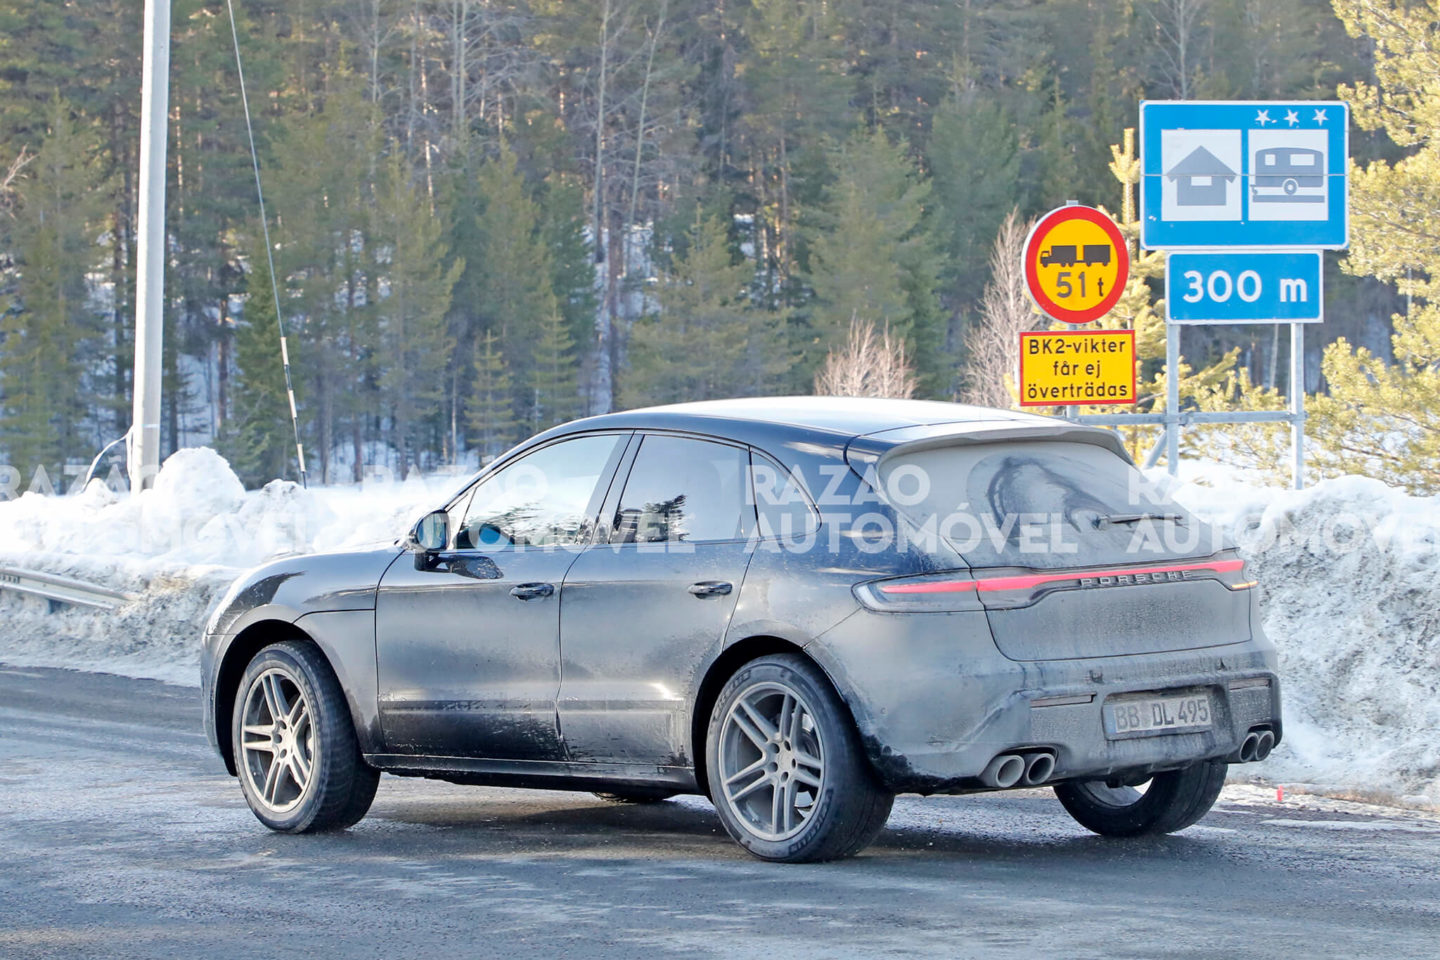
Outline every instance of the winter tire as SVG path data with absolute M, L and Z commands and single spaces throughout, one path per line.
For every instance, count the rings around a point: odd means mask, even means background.
M 1227 765 L 1221 761 L 1207 761 L 1173 771 L 1155 774 L 1144 793 L 1131 786 L 1109 786 L 1102 780 L 1068 782 L 1055 785 L 1055 794 L 1070 815 L 1085 828 L 1103 836 L 1122 837 L 1173 833 L 1195 824 L 1210 810 L 1218 797 L 1225 780 Z
M 863 754 L 850 716 L 827 679 L 811 662 L 793 653 L 763 657 L 745 665 L 725 684 L 713 708 L 707 734 L 707 767 L 711 794 L 721 821 L 730 835 L 753 855 L 769 861 L 802 862 L 833 860 L 853 855 L 870 843 L 884 827 L 894 798 L 881 787 Z
M 345 697 L 328 663 L 312 645 L 287 640 L 262 649 L 249 664 L 240 682 L 232 722 L 232 740 L 239 778 L 247 802 L 255 816 L 270 829 L 290 834 L 344 829 L 359 821 L 368 811 L 376 791 L 380 772 L 363 761 Z

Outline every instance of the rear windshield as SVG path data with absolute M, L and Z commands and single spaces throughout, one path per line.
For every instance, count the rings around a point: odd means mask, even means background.
M 973 566 L 1065 567 L 1136 562 L 1161 558 L 1209 556 L 1224 546 L 1217 533 L 1161 494 L 1157 486 L 1119 456 L 1097 445 L 1081 442 L 1029 441 L 947 446 L 893 453 L 882 460 L 877 471 L 887 500 L 913 522 L 917 539 L 940 536 Z

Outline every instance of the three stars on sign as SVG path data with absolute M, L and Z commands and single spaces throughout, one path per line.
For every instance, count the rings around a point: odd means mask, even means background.
M 1262 128 L 1270 124 L 1279 124 L 1278 120 L 1270 117 L 1268 109 L 1262 109 L 1257 111 L 1255 122 Z M 1300 125 L 1301 121 L 1298 110 L 1286 110 L 1285 121 L 1291 128 Z M 1312 121 L 1318 125 L 1324 125 L 1327 120 L 1327 111 L 1323 109 L 1315 109 Z

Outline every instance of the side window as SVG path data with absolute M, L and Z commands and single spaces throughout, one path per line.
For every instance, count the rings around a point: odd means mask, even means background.
M 808 535 L 816 529 L 818 522 L 809 499 L 792 474 L 765 456 L 752 452 L 751 459 L 755 502 L 758 515 L 759 535 L 766 538 L 788 538 Z
M 542 448 L 501 469 L 477 485 L 456 536 L 456 549 L 490 549 L 509 546 L 556 546 L 576 544 L 589 535 L 589 509 L 595 489 L 622 437 L 612 435 L 575 438 Z
M 747 494 L 748 455 L 741 449 L 711 442 L 676 437 L 646 436 L 636 456 L 614 519 L 612 543 L 627 543 L 724 541 L 747 536 L 753 515 Z

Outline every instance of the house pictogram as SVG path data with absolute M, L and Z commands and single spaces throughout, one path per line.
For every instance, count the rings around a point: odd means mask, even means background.
M 1202 145 L 1196 148 L 1166 173 L 1166 177 L 1176 183 L 1176 205 L 1185 207 L 1208 206 L 1226 206 L 1229 183 L 1237 177 L 1237 172 L 1231 169 Z

